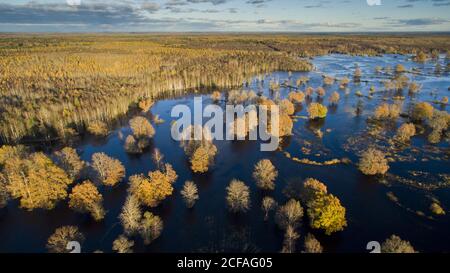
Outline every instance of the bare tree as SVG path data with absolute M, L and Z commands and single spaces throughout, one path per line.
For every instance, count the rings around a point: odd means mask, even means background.
M 85 162 L 81 160 L 75 149 L 70 147 L 66 147 L 61 150 L 54 153 L 55 159 L 55 163 L 60 167 L 68 174 L 70 178 L 75 180 L 80 178 L 83 169 L 85 168 L 86 164 Z
M 295 252 L 295 248 L 296 240 L 301 237 L 300 236 L 295 230 L 296 229 L 289 225 L 286 229 L 284 237 L 283 247 L 281 252 L 284 253 L 293 253 Z
M 195 204 L 196 200 L 199 198 L 198 191 L 197 187 L 194 182 L 190 181 L 186 181 L 184 185 L 182 191 L 181 189 L 181 194 L 188 208 L 192 208 Z
M 265 190 L 272 190 L 276 187 L 275 186 L 274 182 L 279 173 L 269 159 L 263 159 L 258 162 L 255 166 L 254 172 L 253 173 L 253 177 L 256 181 L 258 187 Z
M 72 250 L 67 249 L 68 243 L 72 241 L 75 241 L 81 244 L 84 240 L 84 236 L 78 229 L 78 227 L 74 226 L 63 226 L 56 229 L 54 233 L 49 237 L 46 247 L 50 253 L 66 253 Z
M 162 165 L 164 157 L 164 156 L 160 151 L 158 148 L 155 148 L 152 155 L 152 159 L 153 161 L 156 165 L 158 169 L 160 169 Z
M 323 248 L 320 243 L 313 235 L 309 233 L 305 238 L 304 247 L 304 253 L 321 253 L 323 252 Z
M 122 208 L 122 212 L 120 213 L 119 218 L 123 227 L 124 231 L 127 235 L 133 235 L 139 232 L 140 224 L 142 216 L 142 212 L 140 207 L 139 200 L 134 195 L 129 195 L 126 200 Z
M 145 212 L 143 217 L 141 223 L 140 233 L 144 241 L 144 244 L 148 245 L 149 244 L 160 236 L 161 233 L 163 228 L 163 223 L 160 217 L 155 215 L 150 212 Z
M 299 201 L 292 199 L 291 199 L 284 205 L 279 208 L 275 216 L 276 221 L 280 228 L 285 229 L 285 230 L 290 226 L 294 228 L 298 226 L 304 213 Z
M 250 206 L 250 195 L 248 186 L 245 185 L 244 182 L 234 179 L 233 179 L 227 188 L 227 196 L 226 198 L 230 211 L 235 212 L 245 212 L 249 210 Z
M 130 240 L 128 240 L 126 236 L 122 235 L 120 235 L 117 239 L 113 241 L 113 245 L 112 249 L 118 253 L 133 253 L 133 249 L 132 248 L 134 245 L 134 241 Z
M 125 168 L 119 160 L 112 158 L 108 156 L 104 153 L 95 153 L 92 157 L 92 166 L 96 173 L 101 183 L 108 186 L 113 186 L 122 180 L 125 175 Z
M 276 208 L 277 204 L 275 200 L 271 197 L 267 196 L 263 198 L 261 207 L 264 212 L 264 221 L 266 221 L 268 220 L 269 212 L 274 209 Z

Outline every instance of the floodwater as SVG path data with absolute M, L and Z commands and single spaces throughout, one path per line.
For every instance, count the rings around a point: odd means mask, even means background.
M 179 144 L 170 137 L 171 108 L 179 103 L 192 107 L 195 93 L 158 101 L 151 110 L 152 115 L 158 114 L 166 122 L 155 125 L 156 133 L 152 141 L 150 150 L 138 156 L 127 154 L 123 148 L 124 140 L 131 130 L 126 126 L 119 127 L 105 139 L 100 140 L 88 137 L 74 144 L 83 159 L 89 162 L 93 153 L 103 152 L 120 160 L 126 168 L 126 179 L 114 188 L 100 187 L 107 212 L 104 220 L 97 223 L 88 216 L 76 213 L 69 209 L 66 202 L 61 202 L 54 210 L 29 212 L 18 208 L 18 201 L 10 202 L 7 208 L 0 210 L 0 252 L 45 252 L 46 241 L 56 228 L 65 225 L 77 225 L 87 238 L 82 245 L 82 252 L 92 252 L 96 250 L 111 252 L 112 243 L 123 231 L 117 217 L 126 198 L 127 182 L 129 176 L 154 170 L 156 165 L 151 161 L 151 148 L 157 148 L 164 154 L 164 161 L 172 164 L 179 177 L 174 186 L 174 193 L 151 212 L 163 217 L 164 225 L 162 235 L 148 246 L 144 246 L 140 237 L 135 238 L 134 252 L 277 252 L 281 250 L 283 241 L 283 232 L 276 227 L 272 213 L 269 221 L 264 222 L 261 207 L 261 199 L 267 195 L 274 197 L 280 205 L 288 200 L 282 191 L 289 181 L 301 181 L 309 177 L 318 179 L 327 185 L 328 191 L 338 197 L 346 208 L 348 226 L 344 231 L 328 236 L 319 231 L 310 229 L 306 215 L 299 229 L 300 237 L 297 243 L 297 250 L 301 252 L 305 235 L 310 232 L 321 242 L 326 252 L 368 252 L 365 247 L 369 241 L 383 241 L 393 233 L 408 241 L 420 252 L 450 252 L 450 189 L 445 187 L 434 190 L 424 190 L 398 181 L 364 176 L 354 164 L 341 164 L 328 166 L 316 166 L 297 163 L 286 157 L 284 152 L 289 152 L 292 157 L 305 158 L 319 162 L 335 158 L 348 158 L 355 164 L 358 160 L 357 152 L 349 141 L 352 136 L 365 135 L 366 120 L 387 95 L 384 91 L 375 93 L 372 99 L 354 95 L 358 90 L 367 96 L 371 84 L 381 91 L 381 81 L 388 76 L 373 73 L 376 66 L 391 66 L 393 70 L 396 64 L 401 63 L 408 69 L 415 67 L 420 68 L 421 74 L 406 74 L 417 82 L 423 85 L 420 93 L 413 96 L 404 91 L 403 111 L 406 112 L 414 101 L 432 101 L 447 96 L 450 79 L 448 72 L 438 76 L 434 74 L 435 61 L 419 64 L 412 62 L 409 56 L 388 55 L 381 57 L 353 57 L 342 55 L 331 55 L 314 58 L 315 71 L 307 73 L 276 72 L 256 77 L 242 88 L 274 96 L 269 90 L 269 82 L 273 80 L 282 83 L 289 78 L 294 86 L 297 78 L 307 75 L 311 79 L 309 85 L 315 88 L 322 84 L 322 74 L 340 77 L 346 76 L 351 77 L 357 63 L 362 70 L 364 83 L 358 84 L 350 83 L 347 91 L 339 90 L 339 84 L 325 87 L 327 94 L 322 103 L 328 106 L 328 96 L 334 91 L 338 91 L 342 98 L 336 107 L 330 107 L 328 115 L 323 122 L 312 122 L 300 117 L 307 115 L 307 102 L 296 108 L 293 136 L 283 140 L 282 151 L 261 152 L 259 141 L 215 141 L 218 151 L 213 168 L 206 174 L 194 174 L 190 169 L 188 160 Z M 434 158 L 426 160 L 429 146 L 448 152 L 449 146 L 445 141 L 433 146 L 427 143 L 426 134 L 412 138 L 411 147 L 425 150 L 412 161 L 391 162 L 389 173 L 398 177 L 411 178 L 411 171 L 427 173 L 426 177 L 412 176 L 417 180 L 426 183 L 442 182 L 442 176 L 450 174 L 448 157 Z M 226 187 L 233 178 L 243 180 L 251 189 L 251 209 L 247 213 L 236 215 L 228 212 L 225 199 Z M 255 163 L 264 158 L 270 159 L 279 171 L 274 192 L 264 192 L 256 188 L 252 173 Z M 187 209 L 179 192 L 186 180 L 196 181 L 200 198 L 193 209 Z M 432 198 L 438 198 L 447 214 L 443 216 L 433 216 L 429 209 Z M 388 191 L 394 193 L 399 198 L 399 204 L 392 202 L 387 195 Z M 281 86 L 279 96 L 283 98 L 291 91 Z M 319 139 L 313 132 L 320 128 L 325 135 Z M 406 120 L 399 118 L 390 133 Z M 202 95 L 207 104 L 212 103 L 208 95 Z M 448 111 L 445 107 L 434 104 L 435 108 Z M 445 60 L 440 58 L 441 65 L 445 68 Z M 361 113 L 356 114 L 357 107 L 363 109 Z M 417 210 L 423 212 L 425 216 L 417 214 Z

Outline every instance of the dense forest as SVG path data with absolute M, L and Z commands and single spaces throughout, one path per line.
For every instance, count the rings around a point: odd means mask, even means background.
M 276 71 L 308 71 L 313 69 L 307 57 L 332 53 L 343 53 L 357 55 L 377 55 L 387 53 L 414 54 L 419 52 L 430 55 L 448 51 L 450 40 L 447 36 L 429 36 L 425 39 L 418 36 L 398 35 L 379 37 L 364 35 L 333 36 L 329 35 L 306 36 L 300 35 L 133 35 L 25 35 L 3 34 L 0 38 L 0 134 L 2 143 L 13 143 L 22 141 L 63 139 L 86 132 L 90 127 L 95 132 L 107 130 L 113 120 L 126 113 L 142 100 L 155 99 L 167 92 L 207 87 L 229 87 L 238 86 L 255 74 Z

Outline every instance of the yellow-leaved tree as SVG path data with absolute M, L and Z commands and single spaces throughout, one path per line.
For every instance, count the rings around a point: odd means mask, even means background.
M 69 207 L 79 212 L 84 213 L 90 213 L 95 220 L 98 221 L 104 218 L 105 212 L 102 203 L 103 199 L 102 195 L 98 192 L 97 188 L 91 181 L 86 181 L 81 184 L 75 186 L 72 190 L 72 192 L 69 196 Z
M 172 194 L 173 190 L 172 184 L 176 181 L 177 177 L 176 173 L 173 169 L 170 164 L 166 164 L 164 170 L 157 170 L 149 173 L 148 178 L 143 175 L 135 175 L 130 178 L 130 192 L 138 198 L 141 203 L 147 206 L 151 207 L 155 207 L 159 205 L 159 203 Z
M 200 146 L 200 147 L 196 149 L 192 156 L 190 160 L 191 164 L 191 168 L 193 172 L 198 173 L 203 173 L 207 172 L 209 168 L 210 160 L 208 152 L 204 147 Z
M 26 158 L 12 158 L 6 161 L 4 167 L 4 173 L 6 174 L 7 188 L 12 198 L 20 199 L 20 206 L 25 209 L 32 210 L 37 208 L 50 209 L 54 208 L 57 202 L 66 198 L 68 185 L 73 182 L 64 171 L 53 163 L 44 153 L 34 153 Z
M 81 244 L 85 238 L 83 234 L 79 231 L 78 227 L 74 226 L 63 226 L 55 230 L 55 231 L 48 239 L 46 247 L 50 253 L 67 253 L 71 251 L 71 249 L 67 249 L 68 242 L 75 241 Z
M 74 148 L 68 147 L 66 147 L 61 150 L 54 153 L 55 163 L 65 171 L 70 177 L 70 178 L 75 180 L 80 178 L 81 176 L 82 171 L 85 166 L 85 162 L 81 160 L 78 154 Z
M 95 153 L 92 157 L 92 168 L 96 171 L 97 177 L 101 183 L 107 186 L 114 186 L 122 180 L 125 175 L 125 168 L 119 160 L 112 158 L 103 153 Z
M 330 235 L 331 233 L 343 230 L 347 226 L 346 217 L 345 219 L 346 210 L 341 204 L 338 198 L 330 194 L 325 194 L 321 192 L 317 192 L 313 201 L 309 202 L 307 212 L 310 219 L 310 224 L 312 228 L 321 229 L 325 230 L 325 234 Z

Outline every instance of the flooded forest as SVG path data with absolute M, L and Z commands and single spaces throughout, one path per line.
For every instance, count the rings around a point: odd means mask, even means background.
M 450 39 L 449 35 L 401 34 L 389 35 L 209 34 L 0 34 L 0 252 L 70 252 L 69 242 L 79 242 L 83 253 L 149 253 L 218 253 L 368 253 L 368 242 L 378 242 L 384 253 L 450 252 L 450 151 L 449 147 Z M 279 108 L 279 145 L 274 151 L 260 151 L 262 140 L 250 140 L 250 127 L 235 131 L 236 140 L 174 140 L 170 132 L 176 120 L 170 113 L 175 106 L 182 105 L 194 110 L 195 98 L 201 98 L 204 106 L 213 105 L 223 109 L 230 105 L 275 106 Z

